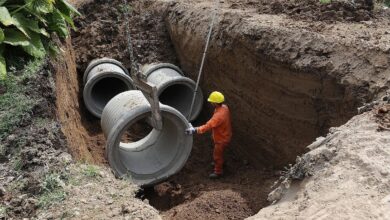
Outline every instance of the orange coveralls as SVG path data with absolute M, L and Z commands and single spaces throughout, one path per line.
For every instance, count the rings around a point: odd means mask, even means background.
M 223 168 L 223 164 L 224 160 L 223 157 L 223 153 L 225 149 L 230 142 L 232 136 L 231 121 L 230 113 L 229 109 L 226 105 L 216 106 L 214 113 L 212 117 L 206 124 L 201 126 L 197 128 L 197 133 L 202 134 L 212 129 L 212 135 L 214 143 L 214 148 L 213 157 L 215 165 L 214 169 L 214 173 L 218 174 L 222 174 Z

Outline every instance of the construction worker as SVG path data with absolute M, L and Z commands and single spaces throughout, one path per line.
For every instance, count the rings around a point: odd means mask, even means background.
M 224 151 L 230 142 L 232 136 L 231 123 L 230 112 L 228 107 L 224 103 L 225 99 L 223 94 L 219 92 L 215 91 L 210 94 L 208 101 L 215 107 L 214 113 L 211 119 L 205 124 L 201 126 L 197 127 L 191 127 L 186 129 L 185 133 L 189 135 L 196 134 L 194 133 L 202 134 L 212 129 L 212 135 L 214 143 L 214 150 L 213 154 L 214 166 L 214 172 L 208 176 L 213 179 L 221 177 L 223 174 L 223 165 L 224 161 L 223 156 Z

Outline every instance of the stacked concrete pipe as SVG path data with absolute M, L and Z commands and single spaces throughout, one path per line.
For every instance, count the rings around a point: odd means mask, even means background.
M 203 105 L 203 94 L 199 87 L 195 101 L 191 116 L 189 116 L 191 104 L 193 97 L 196 84 L 194 81 L 184 76 L 183 72 L 176 66 L 171 64 L 165 63 L 160 64 L 151 64 L 143 66 L 142 71 L 148 82 L 156 85 L 158 91 L 159 101 L 162 103 L 175 108 L 191 121 L 195 120 L 200 113 Z
M 191 152 L 193 139 L 192 136 L 184 135 L 184 130 L 190 126 L 187 119 L 177 110 L 169 106 L 161 104 L 161 113 L 163 120 L 163 128 L 160 130 L 154 129 L 147 135 L 139 141 L 128 143 L 121 142 L 121 139 L 127 130 L 133 126 L 134 124 L 151 116 L 151 107 L 147 100 L 140 91 L 134 90 L 121 93 L 109 101 L 103 111 L 101 121 L 102 129 L 107 140 L 106 154 L 110 165 L 117 177 L 129 176 L 137 184 L 143 186 L 149 186 L 162 181 L 176 173 L 183 167 Z
M 92 61 L 88 66 L 84 73 L 83 79 L 84 85 L 84 89 L 83 94 L 84 102 L 88 110 L 95 116 L 100 118 L 103 110 L 105 106 L 113 97 L 122 92 L 134 89 L 133 82 L 129 75 L 127 70 L 120 62 L 113 59 L 105 58 L 101 58 Z

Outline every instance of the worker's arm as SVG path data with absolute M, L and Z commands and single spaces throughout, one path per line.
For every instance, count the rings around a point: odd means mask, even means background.
M 222 116 L 221 118 L 220 113 L 215 113 L 213 116 L 206 124 L 196 128 L 197 133 L 202 134 L 212 129 L 213 128 L 218 127 L 222 122 Z

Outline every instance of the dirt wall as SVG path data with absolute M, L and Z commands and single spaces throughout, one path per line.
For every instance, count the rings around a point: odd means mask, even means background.
M 93 130 L 99 130 L 100 126 L 98 125 L 99 121 L 97 119 L 95 124 L 90 124 L 86 125 L 82 124 L 89 118 L 85 114 L 83 103 L 80 103 L 80 92 L 79 77 L 77 73 L 75 59 L 75 54 L 69 37 L 63 46 L 63 52 L 55 63 L 54 65 L 56 81 L 56 94 L 57 98 L 56 102 L 57 108 L 57 114 L 62 126 L 61 127 L 62 132 L 65 134 L 69 147 L 69 151 L 76 160 L 94 163 L 101 163 L 105 162 L 103 157 L 104 153 L 104 148 L 102 147 L 104 140 L 103 135 L 99 132 Z
M 301 181 L 292 182 L 280 201 L 263 209 L 256 215 L 248 219 L 288 219 L 292 216 L 297 219 L 390 219 L 390 213 L 388 208 L 390 200 L 389 179 L 389 146 L 389 131 L 379 132 L 376 120 L 376 110 L 354 117 L 344 125 L 333 129 L 331 133 L 315 146 L 311 145 L 313 150 L 301 157 L 311 161 L 306 165 L 310 167 L 311 176 Z M 389 116 L 388 112 L 384 114 Z
M 206 94 L 214 90 L 219 90 L 225 94 L 232 112 L 234 136 L 232 146 L 249 159 L 253 164 L 279 166 L 294 160 L 296 156 L 304 151 L 304 147 L 318 136 L 326 133 L 329 127 L 341 125 L 354 115 L 358 106 L 371 99 L 377 94 L 386 90 L 385 74 L 389 72 L 386 51 L 378 51 L 378 49 L 356 48 L 339 39 L 326 38 L 313 29 L 307 27 L 299 26 L 299 22 L 293 21 L 280 16 L 253 14 L 237 9 L 232 9 L 222 4 L 212 38 L 202 79 L 201 86 Z M 196 5 L 181 3 L 171 3 L 166 22 L 183 70 L 193 78 L 196 78 L 212 12 L 212 4 L 203 2 Z

